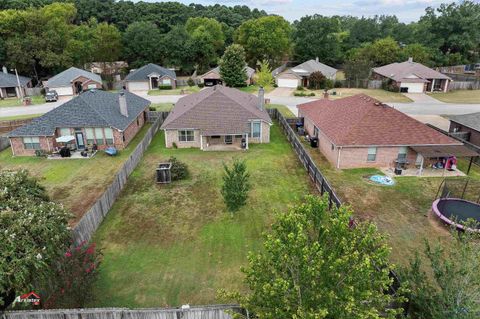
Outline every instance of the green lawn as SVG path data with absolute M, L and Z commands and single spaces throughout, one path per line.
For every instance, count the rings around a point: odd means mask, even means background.
M 168 112 L 172 110 L 174 104 L 172 103 L 155 103 L 150 105 L 150 108 L 155 108 L 156 111 L 163 112 Z
M 292 112 L 287 106 L 278 104 L 266 104 L 266 108 L 268 109 L 272 109 L 275 108 L 285 117 L 295 117 L 295 113 L 294 115 Z
M 434 93 L 428 94 L 432 97 L 443 102 L 450 103 L 455 103 L 476 104 L 480 104 L 480 90 L 455 90 L 457 91 L 452 91 L 445 93 Z
M 89 306 L 100 307 L 151 307 L 178 306 L 186 303 L 195 304 L 219 303 L 215 296 L 218 289 L 243 289 L 240 267 L 246 264 L 247 251 L 257 251 L 262 243 L 261 235 L 272 221 L 273 211 L 285 211 L 289 205 L 296 203 L 303 195 L 314 192 L 304 170 L 278 126 L 271 127 L 271 144 L 251 144 L 248 152 L 206 152 L 195 149 L 165 149 L 163 132 L 157 134 L 141 162 L 132 174 L 124 190 L 94 237 L 94 241 L 103 249 L 104 259 L 94 291 L 95 301 Z M 231 163 L 234 157 L 246 160 L 253 187 L 246 206 L 232 217 L 226 210 L 220 194 L 220 189 L 224 163 Z M 157 185 L 154 181 L 155 166 L 173 156 L 188 164 L 192 176 L 186 180 L 167 185 Z
M 200 88 L 197 86 L 186 86 L 182 87 L 177 87 L 176 89 L 164 90 L 156 89 L 148 91 L 148 95 L 174 95 L 187 94 L 194 93 L 200 91 Z
M 42 114 L 29 114 L 27 115 L 22 115 L 12 116 L 4 117 L 0 117 L 0 121 L 9 121 L 16 120 L 29 119 L 41 116 Z
M 17 98 L 5 98 L 7 99 L 0 100 L 0 107 L 9 107 L 24 106 L 22 100 Z M 43 95 L 39 95 L 37 96 L 32 96 L 32 104 L 41 104 L 45 103 L 45 99 Z
M 250 86 L 243 87 L 239 87 L 238 89 L 244 92 L 253 94 L 258 93 L 259 87 L 258 85 L 248 85 Z M 274 88 L 273 86 L 269 86 L 264 88 L 265 92 L 266 93 L 267 93 L 271 92 Z
M 30 173 L 39 178 L 42 185 L 46 187 L 48 193 L 53 200 L 62 204 L 75 214 L 74 223 L 88 210 L 95 200 L 99 198 L 103 192 L 113 180 L 114 175 L 133 150 L 144 135 L 150 125 L 146 125 L 132 141 L 126 149 L 119 152 L 119 155 L 115 157 L 110 157 L 99 151 L 94 158 L 88 159 L 47 160 L 46 158 L 30 157 L 13 157 L 10 148 L 0 152 L 0 170 L 11 169 L 9 170 L 28 169 Z
M 380 89 L 370 89 L 348 88 L 338 88 L 330 90 L 330 99 L 336 99 L 362 93 L 370 96 L 382 102 L 409 103 L 413 101 L 399 92 L 392 92 Z M 323 91 L 321 90 L 319 91 L 314 91 L 318 97 L 323 97 Z M 336 95 L 333 95 L 332 92 L 336 92 Z

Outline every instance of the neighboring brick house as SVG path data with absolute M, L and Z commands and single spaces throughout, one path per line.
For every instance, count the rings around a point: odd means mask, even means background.
M 33 120 L 28 124 L 16 129 L 8 134 L 14 156 L 34 156 L 37 149 L 49 153 L 63 145 L 56 142 L 56 138 L 70 135 L 75 137 L 73 142 L 77 149 L 81 150 L 96 144 L 100 150 L 113 146 L 119 149 L 124 149 L 145 123 L 146 115 L 150 102 L 132 93 L 127 92 L 113 93 L 97 90 L 85 92 L 47 113 Z
M 372 74 L 371 78 L 374 80 L 379 80 L 387 82 L 391 86 L 395 88 L 400 92 L 407 93 L 442 92 L 447 92 L 449 88 L 449 84 L 452 79 L 446 75 L 413 61 L 410 57 L 409 60 L 401 63 L 393 63 L 372 69 Z
M 223 84 L 223 80 L 221 79 L 220 68 L 219 66 L 215 68 L 198 77 L 199 82 L 204 84 L 206 86 L 213 86 L 219 84 Z M 252 68 L 246 65 L 245 70 L 247 78 L 245 82 L 246 85 L 251 85 L 254 81 L 255 69 Z
M 321 72 L 327 79 L 334 80 L 336 79 L 337 69 L 334 68 L 320 62 L 318 58 L 314 59 L 316 60 L 311 59 L 292 68 L 284 71 L 276 75 L 275 78 L 276 84 L 280 87 L 297 88 L 298 86 L 309 87 L 309 78 L 312 73 L 317 72 Z
M 3 67 L 3 69 L 0 73 L 0 98 L 18 97 L 18 98 L 26 95 L 25 89 L 31 87 L 31 79 L 27 77 L 22 76 L 18 76 L 18 80 L 16 75 L 9 73 L 6 67 Z M 20 81 L 20 86 L 18 85 Z
M 176 75 L 174 71 L 152 63 L 150 63 L 138 69 L 131 70 L 129 74 L 125 78 L 125 88 L 130 91 L 146 91 L 156 89 L 160 86 L 171 86 L 172 88 L 176 88 Z
M 439 153 L 439 157 L 450 155 L 456 155 L 455 151 L 461 153 L 465 151 L 463 144 L 435 130 L 399 111 L 363 94 L 353 96 L 335 100 L 324 99 L 298 105 L 299 117 L 303 117 L 306 131 L 311 137 L 318 137 L 319 149 L 324 155 L 336 168 L 381 167 L 394 167 L 398 164 L 407 165 L 423 165 L 425 159 L 429 159 L 434 150 L 441 150 L 444 154 Z M 424 159 L 422 154 L 427 154 Z
M 468 114 L 460 115 L 452 115 L 447 117 L 450 121 L 450 125 L 449 132 L 454 133 L 459 137 L 479 147 L 480 147 L 480 112 Z
M 177 103 L 161 127 L 165 132 L 165 139 L 166 147 L 171 147 L 175 144 L 179 148 L 195 147 L 204 150 L 237 149 L 248 149 L 249 143 L 270 143 L 270 127 L 273 123 L 264 107 L 264 91 L 260 88 L 259 97 L 231 88 L 217 85 L 210 88 L 206 88 L 199 92 L 182 97 Z
M 59 96 L 70 96 L 77 95 L 81 93 L 90 89 L 102 89 L 102 81 L 101 76 L 90 72 L 80 69 L 72 67 L 56 75 L 51 78 L 46 82 L 45 86 L 47 90 L 55 90 Z

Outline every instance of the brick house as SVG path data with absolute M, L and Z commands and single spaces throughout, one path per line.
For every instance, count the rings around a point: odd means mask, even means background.
M 8 134 L 14 156 L 33 156 L 38 149 L 50 154 L 63 144 L 56 143 L 56 138 L 63 136 L 73 136 L 76 149 L 82 150 L 95 144 L 101 151 L 111 145 L 119 149 L 124 149 L 145 123 L 146 115 L 150 102 L 132 93 L 127 92 L 113 93 L 95 90 L 85 92 L 47 113 L 33 120 L 28 124 L 16 129 Z
M 25 89 L 32 87 L 32 81 L 30 78 L 22 76 L 18 76 L 18 80 L 16 75 L 9 73 L 6 67 L 3 67 L 3 69 L 0 73 L 0 97 L 1 99 L 5 98 L 14 97 L 20 98 L 18 97 L 26 96 L 26 92 Z
M 480 147 L 480 112 L 475 113 L 460 115 L 454 115 L 448 116 L 450 123 L 449 132 L 454 134 L 463 139 L 479 147 Z
M 264 107 L 264 92 L 262 87 L 259 92 L 259 97 L 232 88 L 216 85 L 196 93 L 185 96 L 180 99 L 166 119 L 161 128 L 165 131 L 165 143 L 167 148 L 175 145 L 180 148 L 196 147 L 203 150 L 248 149 L 249 143 L 270 143 L 270 127 L 273 123 Z
M 332 81 L 336 79 L 337 69 L 334 68 L 320 62 L 319 61 L 318 56 L 316 59 L 312 59 L 291 68 L 280 73 L 275 76 L 275 81 L 278 87 L 297 88 L 298 86 L 307 87 L 310 85 L 309 79 L 312 73 L 316 72 L 320 72 L 328 79 L 332 80 Z
M 146 91 L 156 89 L 160 86 L 171 86 L 174 90 L 176 87 L 176 82 L 177 80 L 175 71 L 171 70 L 155 64 L 150 63 L 138 69 L 131 70 L 129 74 L 125 78 L 125 88 L 130 91 Z
M 80 69 L 72 67 L 54 76 L 47 81 L 45 85 L 46 89 L 51 91 L 55 90 L 59 96 L 70 96 L 77 95 L 81 93 L 90 89 L 102 89 L 102 80 L 100 75 Z
M 393 63 L 372 69 L 371 80 L 378 80 L 386 82 L 391 86 L 395 88 L 400 92 L 407 93 L 443 92 L 447 92 L 449 88 L 449 84 L 452 80 L 451 78 L 444 74 L 413 61 L 410 57 L 407 61 L 400 63 Z
M 338 169 L 366 167 L 394 167 L 399 164 L 410 166 L 423 166 L 425 160 L 432 158 L 435 151 L 439 150 L 437 157 L 441 157 L 463 153 L 468 154 L 463 144 L 435 130 L 399 111 L 363 94 L 353 96 L 335 100 L 324 99 L 298 105 L 299 117 L 303 117 L 306 132 L 313 137 L 318 137 L 319 149 L 326 158 Z
M 223 80 L 221 78 L 220 69 L 219 65 L 218 67 L 214 68 L 203 74 L 198 77 L 198 81 L 206 86 L 214 86 L 218 84 L 223 84 Z M 255 69 L 252 68 L 246 65 L 245 70 L 245 71 L 247 78 L 245 82 L 246 85 L 251 85 L 254 81 Z

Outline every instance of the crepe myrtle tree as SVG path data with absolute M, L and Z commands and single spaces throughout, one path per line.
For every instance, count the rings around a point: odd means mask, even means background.
M 49 272 L 50 265 L 63 253 L 70 242 L 70 231 L 68 227 L 68 221 L 71 215 L 60 205 L 49 201 L 45 189 L 36 180 L 29 176 L 27 171 L 0 171 L 0 304 L 0 308 L 8 305 L 16 294 L 21 294 L 31 291 L 39 280 Z
M 250 253 L 248 257 L 249 265 L 242 270 L 245 275 L 245 281 L 250 293 L 231 293 L 223 291 L 219 294 L 229 300 L 235 300 L 260 319 L 295 318 L 363 319 L 368 318 L 393 318 L 400 313 L 400 309 L 391 309 L 390 306 L 395 298 L 385 293 L 392 283 L 389 274 L 392 267 L 389 263 L 390 250 L 385 238 L 372 223 L 361 223 L 354 226 L 352 222 L 352 210 L 345 206 L 329 209 L 329 202 L 327 197 L 306 196 L 302 204 L 292 207 L 285 213 L 278 214 L 270 232 L 265 236 L 262 252 Z

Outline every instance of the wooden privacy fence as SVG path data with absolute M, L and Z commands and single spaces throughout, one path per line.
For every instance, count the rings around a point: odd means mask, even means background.
M 31 122 L 33 120 L 31 119 L 25 119 L 23 120 L 16 120 L 4 121 L 0 121 L 0 133 L 6 133 L 11 131 L 15 129 Z
M 245 313 L 238 305 L 210 305 L 208 306 L 197 306 L 183 309 L 179 308 L 161 308 L 139 309 L 117 308 L 102 308 L 80 309 L 36 310 L 38 311 L 9 311 L 0 316 L 0 319 L 181 319 L 232 319 L 231 313 Z
M 471 81 L 454 81 L 449 84 L 449 89 L 452 90 L 475 90 L 480 89 L 480 81 L 475 81 L 477 82 Z
M 146 133 L 144 137 L 120 169 L 116 174 L 112 183 L 103 194 L 87 212 L 73 229 L 73 239 L 75 244 L 78 244 L 89 241 L 94 232 L 95 232 L 114 203 L 116 199 L 125 185 L 128 177 L 136 167 L 142 158 L 145 151 L 148 147 L 164 120 L 168 114 L 168 112 L 157 112 L 161 114 L 151 114 L 152 112 L 147 113 L 147 120 L 151 121 L 155 117 L 153 124 Z M 152 117 L 148 117 L 150 114 Z
M 300 141 L 298 136 L 292 128 L 289 122 L 295 123 L 296 119 L 287 119 L 276 109 L 269 109 L 268 111 L 271 117 L 279 122 L 280 126 L 286 135 L 288 140 L 291 144 L 295 152 L 308 173 L 308 174 L 321 194 L 328 193 L 330 205 L 335 204 L 338 208 L 341 204 L 341 201 L 327 180 L 319 170 L 311 157 L 306 150 L 304 146 Z

